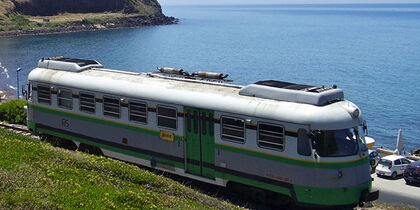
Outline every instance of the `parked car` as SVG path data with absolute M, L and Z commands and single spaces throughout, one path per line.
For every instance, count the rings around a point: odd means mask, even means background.
M 408 165 L 404 171 L 404 179 L 407 184 L 416 183 L 420 183 L 420 161 L 415 161 L 417 162 L 412 162 L 409 166 Z
M 404 171 L 405 167 L 409 165 L 411 162 L 410 160 L 402 156 L 394 155 L 390 155 L 382 158 L 380 160 L 377 167 L 376 168 L 376 173 L 378 177 L 383 176 L 389 176 L 393 179 L 396 179 L 398 175 L 400 175 L 404 173 Z
M 379 160 L 381 159 L 381 155 L 377 152 L 374 150 L 369 150 L 369 162 L 371 167 L 374 168 L 378 165 Z

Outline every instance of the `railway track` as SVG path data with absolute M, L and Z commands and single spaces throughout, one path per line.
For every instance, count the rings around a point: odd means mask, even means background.
M 13 124 L 9 124 L 1 122 L 0 123 L 0 127 L 3 128 L 7 129 L 26 136 L 30 136 L 35 138 L 40 139 L 40 137 L 36 135 L 34 135 L 28 130 L 26 126 Z

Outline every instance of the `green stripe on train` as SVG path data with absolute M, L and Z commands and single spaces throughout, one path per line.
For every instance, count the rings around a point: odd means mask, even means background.
M 303 161 L 289 158 L 285 157 L 282 157 L 266 154 L 256 151 L 247 150 L 233 147 L 227 145 L 215 144 L 215 148 L 229 151 L 239 153 L 245 154 L 251 156 L 267 159 L 284 163 L 288 164 L 314 168 L 344 168 L 353 167 L 361 165 L 366 164 L 368 163 L 368 159 L 367 157 L 365 158 L 349 162 L 333 163 L 317 162 Z
M 219 178 L 246 185 L 252 186 L 257 188 L 269 190 L 275 192 L 292 197 L 291 194 L 290 189 L 286 188 L 287 187 L 282 187 L 258 181 L 242 177 L 229 174 L 217 171 L 216 171 L 215 175 L 218 179 Z
M 214 144 L 215 148 L 221 149 L 229 151 L 248 155 L 252 156 L 276 161 L 293 165 L 297 165 L 306 167 L 317 168 L 346 168 L 358 166 L 365 164 L 368 164 L 368 159 L 366 156 L 365 158 L 349 162 L 335 163 L 317 162 L 313 162 L 298 160 L 286 157 L 281 157 L 248 150 L 232 147 L 226 145 Z M 30 108 L 47 113 L 76 119 L 83 120 L 95 123 L 118 127 L 139 132 L 151 135 L 158 136 L 161 134 L 157 131 L 152 131 L 132 126 L 125 125 L 95 118 L 92 118 L 83 116 L 55 110 L 39 107 L 40 106 L 29 105 L 29 109 Z M 183 137 L 175 136 L 175 140 L 183 141 L 185 139 Z
M 303 186 L 295 185 L 294 186 L 295 191 L 298 202 L 315 204 L 322 205 L 336 205 L 334 206 L 355 204 L 359 203 L 362 191 L 371 189 L 371 184 L 365 184 L 357 186 L 346 188 L 345 187 L 341 188 L 330 189 L 324 188 L 316 188 Z
M 109 126 L 118 127 L 150 135 L 156 136 L 160 136 L 160 132 L 156 130 L 151 130 L 138 127 L 129 125 L 127 125 L 115 122 L 103 120 L 96 118 L 85 116 L 70 113 L 57 110 L 55 110 L 34 105 L 29 105 L 28 107 L 38 111 L 44 112 L 50 114 L 81 120 L 87 121 L 89 122 L 101 124 Z M 175 136 L 175 140 L 182 141 L 184 140 L 184 138 L 179 136 Z
M 146 160 L 151 160 L 152 156 L 139 153 L 114 147 L 94 142 L 86 140 L 85 139 L 76 137 L 45 129 L 37 128 L 37 131 L 51 135 L 66 139 L 73 140 L 78 142 L 87 144 L 95 146 L 100 148 L 127 155 L 135 157 Z M 183 169 L 184 167 L 184 163 L 181 163 L 174 161 L 169 160 L 164 158 L 154 157 L 157 163 L 161 163 L 170 166 L 172 166 Z

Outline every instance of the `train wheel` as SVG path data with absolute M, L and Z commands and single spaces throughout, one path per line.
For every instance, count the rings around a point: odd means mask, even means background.
M 251 196 L 253 199 L 254 200 L 259 203 L 266 203 L 266 193 L 265 191 L 261 189 L 253 188 L 252 191 L 253 189 L 252 193 L 253 192 Z
M 41 141 L 45 142 L 49 142 L 46 140 L 48 140 L 48 136 L 44 134 L 40 134 L 42 135 L 39 135 Z
M 232 191 L 239 193 L 244 199 L 248 199 L 265 205 L 271 205 L 282 208 L 289 207 L 293 209 L 293 207 L 295 204 L 294 200 L 289 197 L 290 196 L 280 194 L 275 192 L 265 190 L 258 188 L 245 185 L 233 182 L 228 182 L 227 188 Z
M 99 156 L 103 156 L 103 153 L 101 149 L 95 146 L 84 144 L 85 143 L 80 143 L 80 144 L 78 148 L 79 151 L 86 153 L 95 155 Z
M 76 144 L 73 141 L 65 139 L 59 139 L 61 147 L 67 149 L 74 151 L 78 148 Z

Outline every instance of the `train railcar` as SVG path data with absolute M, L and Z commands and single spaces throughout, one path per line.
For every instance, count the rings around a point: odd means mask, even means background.
M 106 69 L 98 61 L 57 57 L 40 59 L 38 67 L 31 71 L 28 77 L 29 92 L 28 101 L 28 127 L 35 133 L 49 135 L 73 141 L 78 147 L 96 148 L 107 156 L 165 171 L 204 182 L 222 186 L 232 183 L 246 185 L 287 196 L 298 205 L 309 206 L 351 206 L 378 198 L 378 192 L 371 192 L 372 179 L 369 172 L 368 153 L 361 130 L 362 114 L 356 105 L 344 99 L 343 91 L 335 87 L 320 87 L 269 80 L 243 86 L 218 82 L 225 79 L 226 75 L 201 72 L 190 75 L 181 69 L 161 68 L 156 73 L 137 73 Z

